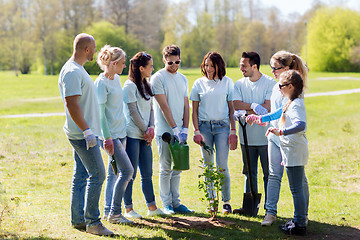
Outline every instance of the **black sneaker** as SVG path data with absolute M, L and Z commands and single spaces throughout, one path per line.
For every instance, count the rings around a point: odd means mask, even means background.
M 280 230 L 286 234 L 293 235 L 305 236 L 306 234 L 306 227 L 302 227 L 298 226 L 298 224 L 292 220 L 290 220 L 284 224 L 279 226 Z
M 224 214 L 228 214 L 232 213 L 232 209 L 230 204 L 223 204 L 223 209 L 222 213 Z

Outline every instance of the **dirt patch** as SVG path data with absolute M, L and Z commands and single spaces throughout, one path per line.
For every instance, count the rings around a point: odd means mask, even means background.
M 136 221 L 137 224 L 141 226 L 141 225 L 153 228 L 159 227 L 171 230 L 184 228 L 185 229 L 190 229 L 205 230 L 211 228 L 219 227 L 223 228 L 229 226 L 235 225 L 235 222 L 227 221 L 223 219 L 217 219 L 210 218 L 191 216 L 182 216 L 180 217 L 169 217 L 165 218 L 147 219 L 143 219 Z

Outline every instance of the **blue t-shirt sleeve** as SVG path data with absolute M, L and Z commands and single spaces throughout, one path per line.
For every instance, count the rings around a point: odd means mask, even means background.
M 123 100 L 126 104 L 127 103 L 137 102 L 137 99 L 136 94 L 137 88 L 135 84 L 126 84 L 123 89 Z
M 155 74 L 151 79 L 151 87 L 154 95 L 163 94 L 165 94 L 165 92 L 163 84 L 161 80 L 162 76 L 161 78 L 160 74 Z
M 107 101 L 108 90 L 107 89 L 105 83 L 104 85 L 104 81 L 100 81 L 98 78 L 95 82 L 95 86 L 97 99 L 99 104 L 105 104 Z
M 200 98 L 198 92 L 198 88 L 199 86 L 198 81 L 200 80 L 196 80 L 193 85 L 190 96 L 190 100 L 193 101 L 200 101 Z
M 265 96 L 265 100 L 270 100 L 271 98 L 272 93 L 274 86 L 276 83 L 276 81 L 272 80 L 271 82 L 270 80 L 269 86 L 266 91 Z
M 72 72 L 67 72 L 63 78 L 63 87 L 64 97 L 74 96 L 78 95 L 82 95 L 81 82 L 81 75 L 79 72 L 75 71 L 70 71 Z
M 238 81 L 234 84 L 233 97 L 234 102 L 236 100 L 243 101 L 242 95 L 241 92 L 241 84 L 240 80 Z
M 233 101 L 234 97 L 233 98 L 234 89 L 234 85 L 232 79 L 228 78 L 227 77 L 228 85 L 227 100 L 228 101 Z
M 186 77 L 184 76 L 183 75 L 184 82 L 185 80 L 186 90 L 184 94 L 184 98 L 187 97 L 189 97 L 189 93 L 187 92 L 189 92 L 188 81 Z
M 294 134 L 302 131 L 305 130 L 306 126 L 306 122 L 302 121 L 298 121 L 296 122 L 289 127 L 283 130 L 283 134 L 286 136 L 287 135 Z
M 264 122 L 268 122 L 279 119 L 281 117 L 282 113 L 282 107 L 281 107 L 274 112 L 268 114 L 262 115 L 261 116 L 261 121 Z

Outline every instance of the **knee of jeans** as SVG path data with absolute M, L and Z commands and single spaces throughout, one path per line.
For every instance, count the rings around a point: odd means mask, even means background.
M 130 169 L 121 170 L 122 177 L 128 181 L 136 179 L 135 178 L 134 173 L 134 169 L 132 168 L 128 168 Z
M 169 177 L 171 174 L 172 170 L 169 170 L 161 169 L 159 173 L 159 176 L 164 177 Z

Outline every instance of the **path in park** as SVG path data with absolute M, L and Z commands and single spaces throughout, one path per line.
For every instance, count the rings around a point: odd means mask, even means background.
M 360 93 L 360 88 L 356 88 L 358 89 L 353 89 L 334 91 L 329 92 L 311 93 L 305 94 L 305 98 L 311 97 L 326 96 L 342 95 L 347 94 Z M 37 117 L 44 117 L 61 116 L 65 116 L 65 113 L 63 112 L 59 112 L 61 113 L 38 113 L 22 114 L 10 115 L 6 115 L 0 116 L 0 118 L 21 118 L 26 117 L 24 118 Z M 325 79 L 328 80 L 330 79 Z

